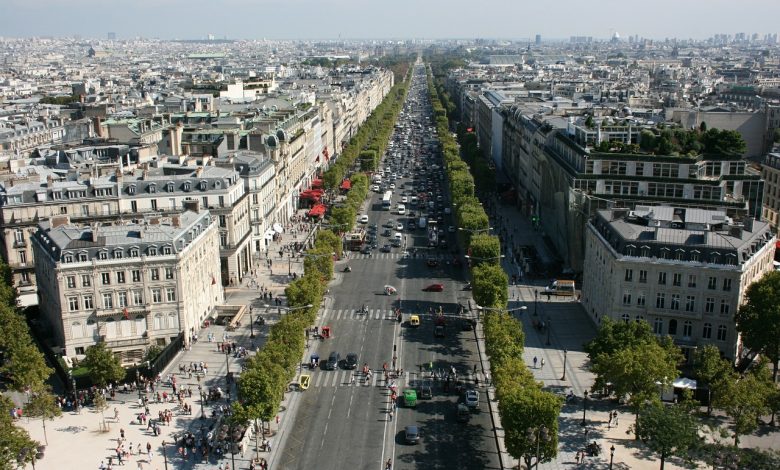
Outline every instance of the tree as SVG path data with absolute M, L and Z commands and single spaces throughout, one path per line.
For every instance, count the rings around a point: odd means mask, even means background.
M 604 317 L 599 328 L 597 335 L 594 339 L 585 344 L 584 348 L 592 362 L 600 355 L 605 354 L 609 355 L 619 350 L 653 342 L 657 340 L 648 322 L 644 321 L 632 322 L 621 321 L 617 322 L 608 317 Z
M 508 279 L 506 274 L 500 266 L 485 264 L 478 266 L 474 267 L 472 271 L 473 283 L 473 296 L 478 305 L 485 307 L 501 309 L 505 309 L 508 301 Z
M 471 235 L 469 244 L 470 254 L 472 261 L 472 265 L 475 266 L 485 263 L 490 264 L 499 265 L 501 252 L 500 243 L 498 237 L 490 235 L 486 233 L 476 233 Z
M 126 372 L 117 358 L 111 350 L 107 349 L 105 343 L 100 342 L 95 345 L 89 347 L 86 352 L 85 358 L 82 362 L 82 365 L 87 368 L 89 377 L 96 386 L 100 387 L 104 387 L 109 383 L 120 381 L 125 377 Z
M 668 337 L 661 340 L 636 345 L 620 349 L 610 354 L 599 354 L 592 363 L 592 370 L 596 375 L 596 388 L 605 388 L 609 384 L 618 397 L 629 396 L 629 401 L 637 417 L 641 406 L 646 402 L 659 400 L 659 383 L 661 388 L 667 387 L 678 375 L 677 366 L 682 360 L 682 354 Z
M 514 458 L 523 459 L 529 469 L 537 452 L 537 443 L 540 458 L 539 462 L 548 462 L 557 456 L 558 440 L 558 420 L 562 405 L 562 398 L 552 393 L 543 391 L 534 385 L 529 387 L 512 387 L 510 391 L 504 394 L 498 405 L 501 422 L 504 427 L 507 450 Z M 547 430 L 545 440 L 544 433 L 540 431 L 543 426 Z M 541 439 L 537 440 L 541 434 Z
M 57 403 L 55 397 L 48 386 L 42 386 L 37 389 L 31 390 L 30 394 L 30 398 L 25 408 L 26 415 L 32 418 L 41 418 L 45 441 L 48 446 L 45 422 L 54 418 L 61 416 L 62 412 Z
M 104 411 L 108 408 L 108 404 L 106 399 L 102 392 L 98 391 L 95 395 L 93 401 L 93 405 L 96 411 L 99 411 L 101 415 L 102 427 L 103 432 L 109 431 L 105 420 Z
M 17 391 L 22 391 L 28 388 L 38 388 L 43 385 L 52 373 L 52 369 L 48 367 L 42 354 L 34 344 L 30 343 L 26 343 L 11 350 L 6 363 L 2 369 L 10 371 L 12 379 L 12 388 Z
M 17 470 L 19 466 L 20 455 L 24 455 L 23 462 L 31 462 L 36 454 L 39 443 L 31 439 L 27 431 L 17 426 L 13 420 L 9 411 L 16 406 L 7 396 L 0 394 L 0 434 L 0 470 Z
M 590 129 L 592 129 L 594 126 L 594 121 L 592 115 L 588 115 L 585 121 L 585 126 Z
M 777 381 L 778 363 L 780 359 L 780 271 L 771 271 L 749 286 L 745 294 L 746 301 L 738 310 L 735 317 L 737 330 L 741 333 L 743 341 L 746 347 L 761 354 L 769 359 L 773 366 L 773 380 Z
M 739 447 L 739 440 L 740 436 L 751 433 L 757 428 L 760 417 L 768 412 L 767 400 L 774 389 L 774 383 L 765 367 L 759 366 L 740 378 L 728 381 L 722 393 L 716 398 L 719 408 L 722 408 L 733 421 L 733 433 L 735 447 Z
M 701 133 L 705 133 L 707 130 L 707 126 L 706 122 L 702 121 L 699 127 L 699 129 Z
M 719 130 L 714 128 L 708 130 L 702 134 L 701 140 L 705 148 L 705 152 L 709 154 L 735 156 L 740 156 L 744 154 L 746 150 L 746 144 L 739 131 L 729 130 Z
M 241 375 L 239 382 L 239 395 L 242 400 L 244 409 L 249 419 L 259 419 L 264 422 L 271 420 L 276 414 L 282 399 L 287 382 L 287 377 L 281 365 L 261 359 Z
M 728 362 L 721 358 L 720 350 L 715 345 L 707 345 L 696 350 L 694 361 L 694 375 L 700 384 L 708 386 L 709 396 L 709 402 L 707 406 L 707 413 L 711 414 L 713 407 L 713 400 L 723 388 L 728 380 L 731 380 L 732 369 Z
M 648 130 L 643 130 L 640 134 L 640 140 L 639 144 L 641 149 L 649 152 L 655 149 L 657 144 L 656 137 L 652 131 Z
M 666 459 L 671 456 L 686 457 L 688 450 L 694 448 L 698 441 L 698 424 L 689 407 L 683 404 L 668 406 L 658 402 L 651 402 L 641 407 L 635 429 L 636 434 L 651 450 L 660 456 L 660 470 L 664 469 Z

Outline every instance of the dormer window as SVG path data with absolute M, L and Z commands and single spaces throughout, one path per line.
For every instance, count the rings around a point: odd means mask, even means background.
M 127 189 L 128 194 L 133 195 L 136 193 L 136 186 L 135 184 L 131 184 Z
M 206 180 L 201 180 L 200 183 L 200 190 L 204 190 L 204 191 L 208 189 L 208 184 Z
M 80 262 L 84 262 L 88 261 L 88 254 L 85 252 L 80 252 L 78 255 L 78 259 Z
M 216 182 L 215 180 L 215 188 L 220 188 L 221 186 L 221 181 L 217 180 Z
M 100 251 L 98 254 L 98 259 L 103 260 L 107 260 L 108 258 L 108 252 L 106 251 Z
M 148 252 L 149 256 L 156 256 L 158 253 L 157 247 L 153 246 L 151 246 L 148 248 Z
M 191 189 L 191 183 L 189 182 L 185 182 L 183 186 L 184 191 L 190 191 Z
M 156 185 L 155 183 L 151 183 L 148 187 L 148 192 L 151 193 L 156 193 Z
M 164 255 L 168 255 L 172 254 L 172 250 L 171 246 L 164 246 L 162 249 L 162 251 Z
M 132 247 L 129 251 L 129 256 L 132 257 L 139 257 L 139 249 L 136 247 Z
M 174 192 L 174 183 L 172 182 L 168 182 L 167 185 L 167 191 L 170 192 Z
M 72 254 L 65 254 L 63 257 L 63 262 L 66 263 L 71 263 L 73 262 L 73 258 Z
M 121 249 L 118 249 L 114 251 L 114 257 L 115 259 L 119 259 L 123 258 L 123 253 Z

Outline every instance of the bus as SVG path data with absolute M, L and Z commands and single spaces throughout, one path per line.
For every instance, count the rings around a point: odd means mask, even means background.
M 389 210 L 391 209 L 392 201 L 392 191 L 387 190 L 384 194 L 382 200 L 383 209 L 385 210 Z

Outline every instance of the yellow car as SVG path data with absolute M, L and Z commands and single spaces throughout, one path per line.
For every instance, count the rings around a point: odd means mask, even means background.
M 414 327 L 418 327 L 420 324 L 420 319 L 419 315 L 411 315 L 409 318 L 409 326 Z

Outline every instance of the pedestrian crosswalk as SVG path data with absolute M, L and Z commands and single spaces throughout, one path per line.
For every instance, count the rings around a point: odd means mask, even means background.
M 402 252 L 397 252 L 385 253 L 380 251 L 376 251 L 369 255 L 369 254 L 350 252 L 347 259 L 353 260 L 374 259 L 402 259 L 404 258 L 421 262 L 425 262 L 428 258 L 433 258 L 444 261 L 453 259 L 454 255 L 443 253 L 418 253 L 416 257 L 410 254 L 405 254 Z
M 378 387 L 383 388 L 394 385 L 399 391 L 406 387 L 415 387 L 424 383 L 435 387 L 444 385 L 444 380 L 433 380 L 432 375 L 427 372 L 422 373 L 405 371 L 401 373 L 401 377 L 391 377 L 389 384 L 385 380 L 384 376 L 381 370 L 374 371 L 367 380 L 361 370 L 345 370 L 327 371 L 318 369 L 314 371 L 303 371 L 311 376 L 309 388 L 371 387 Z M 485 384 L 485 375 L 479 371 L 476 375 L 469 373 L 460 379 L 468 383 L 474 383 L 475 377 L 478 383 Z
M 360 307 L 356 307 L 351 309 L 325 309 L 320 312 L 320 317 L 324 320 L 367 320 L 396 319 L 393 309 L 368 309 L 368 313 L 362 313 Z

